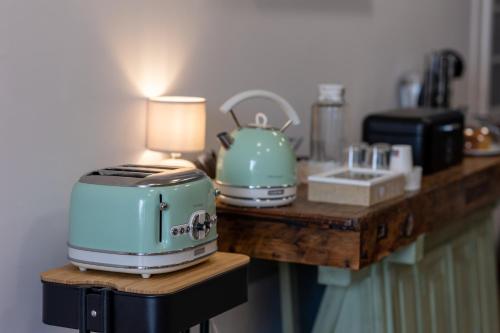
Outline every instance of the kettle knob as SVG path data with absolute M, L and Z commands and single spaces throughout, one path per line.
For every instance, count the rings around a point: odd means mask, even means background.
M 285 99 L 278 95 L 272 92 L 263 90 L 249 90 L 237 94 L 226 101 L 220 108 L 221 112 L 226 113 L 232 112 L 233 108 L 242 102 L 248 99 L 262 98 L 271 100 L 277 103 L 285 114 L 286 114 L 289 120 L 287 122 L 281 129 L 283 132 L 290 124 L 298 125 L 300 124 L 300 120 L 296 112 L 292 107 Z M 238 126 L 239 128 L 239 123 L 235 120 Z
M 258 112 L 255 117 L 255 124 L 257 127 L 261 127 L 263 128 L 267 127 L 268 122 L 268 118 L 267 117 L 264 113 L 260 112 Z

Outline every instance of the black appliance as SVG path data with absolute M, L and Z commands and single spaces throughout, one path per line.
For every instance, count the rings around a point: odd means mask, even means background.
M 463 75 L 465 68 L 465 63 L 462 56 L 457 52 L 453 50 L 443 50 L 441 51 L 434 52 L 427 56 L 427 62 L 424 81 L 419 100 L 419 106 L 427 108 L 450 108 L 451 88 L 452 80 L 459 78 Z
M 405 144 L 412 145 L 414 164 L 422 166 L 424 174 L 430 174 L 460 163 L 463 158 L 463 142 L 464 116 L 460 111 L 445 109 L 414 108 L 416 109 L 401 109 L 373 114 L 366 117 L 363 124 L 363 141 L 371 144 L 382 142 L 393 144 Z

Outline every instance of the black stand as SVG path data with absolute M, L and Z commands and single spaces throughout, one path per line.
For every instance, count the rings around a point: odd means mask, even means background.
M 205 321 L 201 323 L 200 324 L 200 333 L 209 333 L 209 321 L 207 321 L 209 320 Z
M 188 332 L 190 327 L 200 324 L 200 333 L 209 333 L 209 319 L 247 301 L 247 267 L 246 265 L 212 278 L 173 293 L 164 295 L 150 295 L 127 293 L 112 289 L 85 285 L 78 286 L 47 282 L 42 281 L 43 285 L 43 322 L 50 325 L 78 329 L 80 333 L 96 332 L 107 333 L 169 333 Z

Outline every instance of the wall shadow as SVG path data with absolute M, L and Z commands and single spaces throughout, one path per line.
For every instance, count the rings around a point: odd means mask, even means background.
M 328 12 L 341 15 L 344 14 L 361 14 L 363 15 L 372 13 L 373 9 L 373 0 L 253 0 L 257 7 L 263 10 L 295 11 L 306 12 Z

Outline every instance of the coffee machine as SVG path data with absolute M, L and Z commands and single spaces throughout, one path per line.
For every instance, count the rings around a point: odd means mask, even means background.
M 451 80 L 459 78 L 464 74 L 464 61 L 461 55 L 457 52 L 453 50 L 443 50 L 441 51 L 434 52 L 427 56 L 426 65 L 426 69 L 424 75 L 423 83 L 419 98 L 419 106 L 427 108 L 450 108 L 451 90 Z

